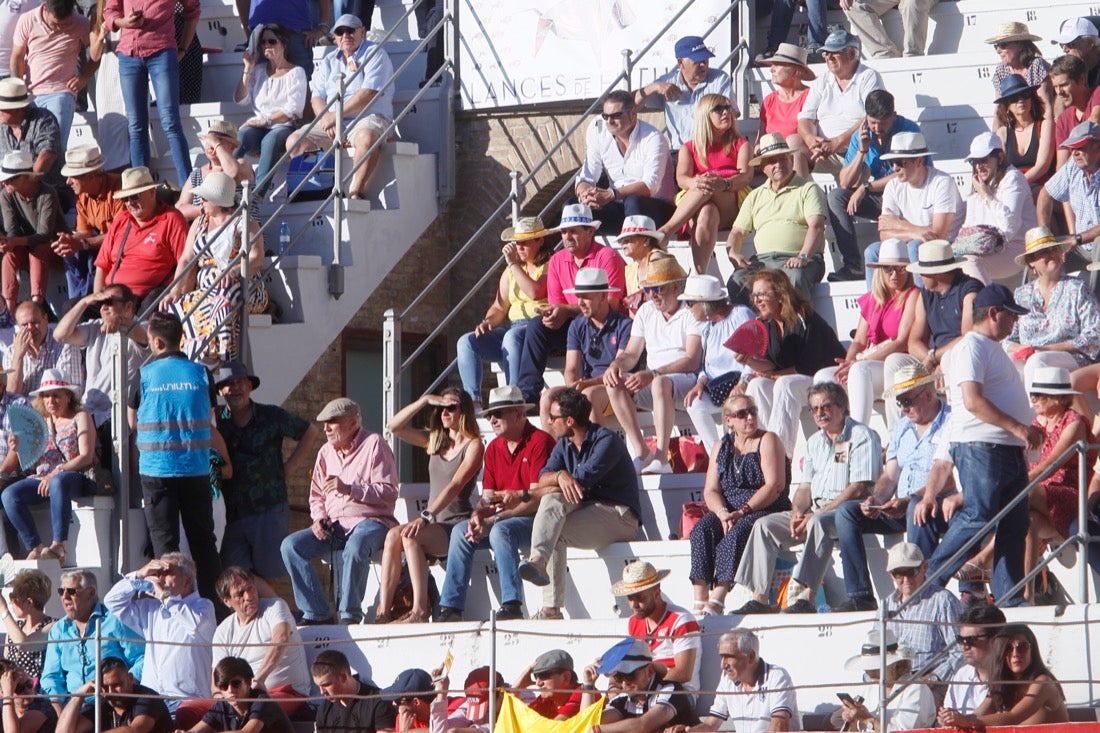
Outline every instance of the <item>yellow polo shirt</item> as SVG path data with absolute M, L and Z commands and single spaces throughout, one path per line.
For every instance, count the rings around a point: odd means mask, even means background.
M 775 192 L 768 182 L 751 191 L 739 210 L 734 226 L 748 232 L 755 231 L 754 246 L 758 254 L 775 252 L 797 254 L 802 247 L 808 227 L 807 218 L 816 215 L 827 217 L 827 206 L 825 192 L 815 183 L 795 175 L 781 190 Z

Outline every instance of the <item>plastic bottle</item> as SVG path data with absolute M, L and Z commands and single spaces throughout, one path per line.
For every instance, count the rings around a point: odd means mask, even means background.
M 289 225 L 286 221 L 282 221 L 279 228 L 279 244 L 278 251 L 280 255 L 286 252 L 290 245 L 290 229 Z

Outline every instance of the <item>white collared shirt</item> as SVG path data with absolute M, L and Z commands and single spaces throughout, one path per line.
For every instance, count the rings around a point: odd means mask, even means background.
M 602 174 L 606 171 L 613 187 L 618 188 L 640 181 L 648 186 L 651 197 L 672 201 L 675 192 L 667 140 L 656 128 L 639 119 L 630 135 L 625 153 L 620 151 L 618 144 L 602 119 L 597 117 L 587 130 L 585 161 L 577 177 L 577 182 L 584 181 L 596 186 Z

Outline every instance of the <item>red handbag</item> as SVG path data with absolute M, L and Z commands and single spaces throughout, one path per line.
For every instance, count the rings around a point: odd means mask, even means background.
M 671 437 L 667 459 L 673 469 L 673 473 L 705 473 L 709 465 L 709 456 L 706 447 L 694 436 Z M 656 438 L 645 438 L 646 448 L 651 452 L 656 452 Z
M 680 525 L 680 539 L 689 539 L 692 531 L 695 526 L 709 510 L 704 501 L 693 501 L 684 503 L 682 507 L 682 513 Z

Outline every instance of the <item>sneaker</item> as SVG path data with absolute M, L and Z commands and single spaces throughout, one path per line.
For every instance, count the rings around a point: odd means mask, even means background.
M 433 620 L 437 623 L 448 623 L 461 622 L 463 619 L 463 610 L 449 607 L 441 606 L 438 613 Z
M 782 613 L 789 614 L 811 614 L 817 612 L 816 608 L 811 601 L 804 599 L 799 599 L 782 610 Z
M 878 604 L 876 599 L 868 597 L 853 597 L 835 607 L 831 607 L 832 612 L 846 613 L 868 611 L 874 611 L 878 609 Z
M 733 615 L 737 616 L 755 614 L 771 614 L 775 612 L 771 606 L 752 599 L 739 608 L 728 612 L 728 615 Z
M 550 580 L 546 573 L 533 563 L 529 561 L 527 561 L 520 564 L 518 568 L 519 574 L 522 579 L 535 585 L 541 587 L 549 585 Z
M 361 623 L 361 618 L 356 616 L 342 616 L 339 620 L 339 624 L 343 626 L 348 626 L 357 625 Z
M 640 470 L 641 475 L 673 474 L 673 468 L 669 463 L 664 462 L 657 458 L 655 458 Z
M 865 274 L 861 271 L 847 268 L 843 268 L 827 275 L 828 282 L 836 282 L 857 281 L 865 279 Z
M 507 602 L 502 604 L 502 607 L 497 611 L 496 618 L 499 621 L 506 620 L 523 620 L 524 618 L 521 602 Z

